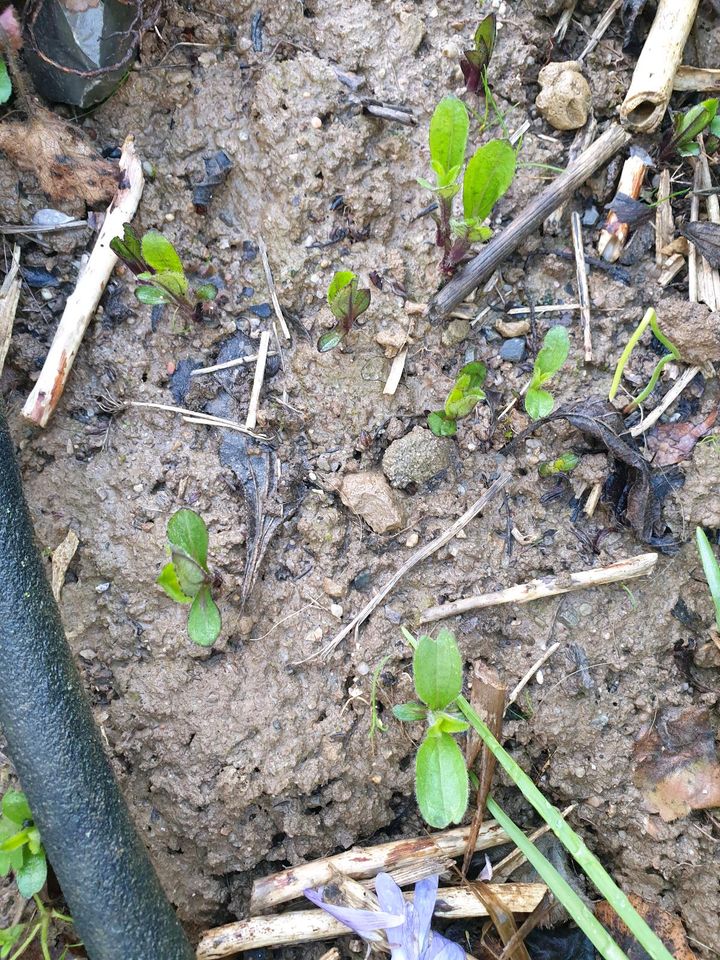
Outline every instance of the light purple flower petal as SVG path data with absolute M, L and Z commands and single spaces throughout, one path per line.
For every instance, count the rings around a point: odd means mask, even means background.
M 493 872 L 493 868 L 491 863 L 487 855 L 485 855 L 485 864 L 481 872 L 477 878 L 478 881 L 487 882 L 492 881 Z
M 393 915 L 403 915 L 403 924 L 401 928 L 387 929 L 388 940 L 394 960 L 398 960 L 396 950 L 405 945 L 406 937 L 406 921 L 409 916 L 409 905 L 405 900 L 399 887 L 389 874 L 379 872 L 374 883 L 379 904 L 383 910 Z M 412 952 L 409 956 L 413 956 Z
M 430 930 L 437 893 L 439 879 L 438 875 L 433 875 L 418 882 L 415 887 L 415 893 L 413 905 L 413 918 L 412 922 L 413 932 L 420 949 L 418 953 L 422 954 L 429 941 Z
M 386 930 L 402 926 L 405 921 L 404 915 L 398 915 L 382 912 L 343 907 L 325 902 L 320 892 L 310 889 L 304 891 L 305 897 L 359 935 L 366 938 L 380 930 Z
M 433 932 L 431 941 L 429 946 L 421 960 L 465 960 L 465 951 L 462 946 L 454 942 L 448 940 L 439 934 Z

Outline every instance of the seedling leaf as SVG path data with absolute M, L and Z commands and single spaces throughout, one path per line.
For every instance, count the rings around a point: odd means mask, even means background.
M 167 529 L 167 536 L 170 543 L 184 551 L 191 558 L 205 570 L 207 570 L 207 557 L 209 537 L 206 525 L 202 518 L 193 510 L 186 508 L 182 508 L 173 515 L 168 522 Z
M 714 552 L 704 531 L 701 527 L 696 527 L 696 541 L 704 572 L 709 588 L 715 609 L 716 628 L 720 631 L 720 566 Z
M 467 809 L 469 788 L 467 769 L 463 755 L 456 741 L 447 733 L 442 732 L 436 735 L 427 736 L 418 750 L 416 758 L 416 792 L 419 808 L 424 818 L 431 826 L 442 829 L 453 823 L 459 823 Z
M 195 290 L 195 294 L 198 300 L 206 302 L 215 300 L 218 293 L 217 287 L 212 282 L 198 286 Z
M 0 104 L 6 103 L 9 99 L 12 93 L 12 85 L 5 61 L 0 58 Z
M 542 347 L 536 358 L 533 374 L 533 381 L 536 385 L 540 385 L 552 377 L 564 364 L 569 354 L 569 337 L 566 329 L 560 325 L 550 329 L 545 336 Z
M 454 635 L 444 628 L 439 631 L 437 639 L 424 635 L 419 638 L 413 661 L 414 682 L 417 695 L 431 710 L 442 710 L 460 694 L 462 687 L 462 661 Z
M 182 263 L 172 243 L 158 231 L 150 230 L 143 237 L 141 243 L 142 256 L 149 266 L 158 273 L 174 273 L 184 276 L 184 271 Z
M 129 223 L 124 223 L 123 228 L 123 238 L 115 237 L 110 242 L 110 248 L 116 255 L 120 259 L 137 275 L 147 269 L 148 265 L 143 258 L 140 240 Z
M 675 119 L 673 138 L 679 153 L 683 156 L 695 155 L 699 154 L 699 145 L 693 142 L 698 135 L 711 125 L 717 114 L 719 102 L 717 98 L 710 98 L 690 108 L 686 113 L 678 115 Z
M 136 288 L 135 295 L 138 301 L 147 305 L 153 305 L 165 304 L 171 302 L 169 294 L 162 290 L 148 285 L 144 285 Z
M 192 603 L 192 597 L 185 594 L 182 589 L 178 578 L 174 563 L 171 561 L 164 567 L 157 579 L 157 583 L 171 599 L 179 603 Z
M 147 272 L 139 275 L 137 279 L 147 281 L 165 290 L 170 294 L 170 300 L 174 297 L 183 298 L 188 291 L 189 287 L 188 282 L 184 274 L 170 271 L 161 271 L 163 272 L 151 273 Z
M 32 820 L 32 814 L 28 803 L 24 793 L 10 789 L 7 790 L 2 799 L 2 815 L 20 827 L 26 820 Z
M 327 352 L 333 349 L 344 339 L 344 332 L 338 328 L 333 328 L 333 329 L 325 333 L 318 338 L 317 348 L 319 352 Z
M 16 870 L 15 875 L 17 886 L 21 895 L 28 899 L 41 890 L 47 878 L 47 862 L 44 852 L 33 853 L 25 852 L 22 865 Z
M 538 388 L 532 388 L 528 390 L 525 399 L 525 410 L 533 420 L 537 420 L 549 415 L 552 411 L 554 406 L 554 398 L 548 391 Z
M 507 141 L 493 140 L 478 149 L 467 164 L 463 184 L 463 210 L 466 221 L 484 221 L 490 214 L 495 204 L 505 193 L 511 185 L 516 170 L 516 153 Z
M 485 393 L 481 388 L 486 378 L 487 370 L 484 364 L 480 362 L 471 362 L 463 367 L 459 373 L 455 385 L 448 396 L 445 405 L 445 414 L 448 419 L 455 420 L 468 415 L 480 401 L 485 399 Z
M 429 414 L 427 422 L 431 431 L 435 436 L 442 437 L 451 437 L 456 435 L 457 431 L 457 424 L 455 420 L 448 417 L 445 411 L 436 411 Z
M 191 640 L 201 646 L 212 646 L 219 636 L 221 628 L 221 618 L 219 610 L 211 595 L 209 586 L 203 585 L 195 597 L 188 616 L 188 633 Z
M 447 96 L 440 101 L 433 112 L 429 128 L 429 142 L 431 161 L 434 170 L 440 175 L 441 170 L 446 174 L 455 167 L 459 169 L 464 160 L 469 128 L 469 119 L 467 109 L 462 101 L 452 96 Z
M 494 50 L 497 29 L 496 24 L 496 15 L 492 12 L 480 22 L 475 32 L 474 41 L 477 55 L 484 55 L 485 61 L 481 66 L 487 66 Z M 473 60 L 476 66 L 480 65 L 478 60 Z
M 415 722 L 426 719 L 428 712 L 427 707 L 422 704 L 415 702 L 400 704 L 393 706 L 392 712 L 396 719 L 405 722 Z
M 327 291 L 327 300 L 331 310 L 340 291 L 349 286 L 353 280 L 357 279 L 357 275 L 351 271 L 336 271 Z

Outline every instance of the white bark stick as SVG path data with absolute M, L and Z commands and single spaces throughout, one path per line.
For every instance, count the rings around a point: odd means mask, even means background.
M 672 92 L 676 73 L 681 64 L 683 52 L 697 13 L 700 0 L 659 0 L 654 21 L 638 60 L 627 95 L 620 109 L 620 116 L 632 130 L 649 133 L 658 128 L 665 114 Z
M 251 430 L 255 429 L 257 422 L 257 414 L 261 389 L 263 384 L 270 340 L 270 331 L 263 331 L 261 334 L 257 361 L 251 393 L 248 412 L 245 425 L 246 429 Z
M 420 623 L 432 622 L 469 611 L 507 603 L 521 604 L 553 596 L 647 575 L 654 569 L 658 555 L 654 553 L 647 553 L 599 568 L 578 572 L 540 578 L 502 590 L 466 598 L 431 608 L 425 611 L 420 619 Z
M 23 416 L 41 426 L 45 426 L 61 397 L 83 337 L 118 260 L 109 245 L 111 240 L 123 235 L 123 224 L 132 220 L 135 214 L 143 191 L 144 181 L 141 163 L 135 151 L 134 138 L 131 134 L 124 142 L 120 161 L 121 181 L 115 196 L 109 207 L 96 243 L 85 266 L 80 272 L 75 289 L 68 299 L 49 352 L 37 381 L 22 410 Z

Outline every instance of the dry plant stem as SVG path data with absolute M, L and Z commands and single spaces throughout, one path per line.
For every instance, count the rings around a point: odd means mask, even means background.
M 266 244 L 262 236 L 258 236 L 258 250 L 259 250 L 268 288 L 275 313 L 284 336 L 286 340 L 290 341 L 291 336 L 281 308 L 269 262 Z
M 626 98 L 620 108 L 620 115 L 630 128 L 639 132 L 650 133 L 658 128 L 665 114 L 672 92 L 676 73 L 682 61 L 683 52 L 697 13 L 700 0 L 659 0 L 655 18 L 638 60 Z
M 0 376 L 2 372 L 9 347 L 22 284 L 22 279 L 19 272 L 20 252 L 20 246 L 15 244 L 13 249 L 12 260 L 0 290 Z
M 451 540 L 501 492 L 511 479 L 510 474 L 501 474 L 482 497 L 481 497 L 444 532 L 429 543 L 422 547 L 412 555 L 358 614 L 320 651 L 320 655 L 327 657 L 349 633 L 358 629 L 403 577 L 419 563 L 426 559 Z
M 685 257 L 679 253 L 673 255 L 668 258 L 662 271 L 658 279 L 658 282 L 661 287 L 667 287 L 677 275 L 681 272 L 685 265 Z
M 511 308 L 506 311 L 506 315 L 511 316 L 523 316 L 528 315 L 581 310 L 583 306 L 579 303 L 559 303 L 557 304 L 543 304 L 530 307 L 519 307 Z
M 617 262 L 624 248 L 629 232 L 629 225 L 621 221 L 615 212 L 611 211 L 601 232 L 598 242 L 598 253 L 608 262 Z M 639 198 L 648 165 L 642 156 L 633 153 L 624 163 L 617 189 L 616 195 L 622 193 L 636 200 Z
M 671 175 L 669 169 L 663 169 L 660 174 L 658 190 L 658 204 L 656 208 L 656 264 L 661 267 L 665 264 L 666 256 L 661 252 L 672 242 L 674 235 L 674 221 L 672 208 L 670 200 L 671 186 Z
M 516 870 L 526 862 L 524 854 L 517 847 L 501 860 L 493 866 L 493 878 L 495 882 L 503 882 Z M 528 840 L 533 843 L 550 831 L 550 827 L 546 824 L 544 824 L 532 833 L 528 835 Z M 573 804 L 562 810 L 562 816 L 566 819 L 572 811 L 576 808 L 577 804 Z
M 330 882 L 335 875 L 342 874 L 358 880 L 373 877 L 379 872 L 393 872 L 403 865 L 425 857 L 453 858 L 461 856 L 466 848 L 470 827 L 460 827 L 417 838 L 404 839 L 370 847 L 357 847 L 337 855 L 298 866 L 254 881 L 249 908 L 251 914 L 263 913 L 283 903 L 302 897 L 304 890 L 321 886 Z M 490 819 L 483 824 L 474 849 L 478 851 L 502 845 L 508 841 L 506 834 Z
M 603 484 L 601 482 L 597 482 L 592 487 L 583 509 L 586 516 L 590 518 L 593 516 L 599 502 L 602 491 Z
M 403 374 L 408 353 L 408 348 L 404 346 L 393 359 L 390 372 L 384 387 L 383 395 L 393 395 L 395 394 Z
M 516 701 L 522 691 L 540 669 L 561 646 L 561 642 L 554 642 L 531 667 L 521 679 L 513 690 L 507 702 L 506 707 L 508 707 Z
M 646 553 L 602 567 L 579 572 L 540 578 L 499 591 L 470 597 L 428 609 L 421 616 L 420 623 L 432 622 L 470 611 L 507 603 L 521 604 L 548 597 L 590 588 L 647 575 L 653 570 L 658 557 L 657 553 Z
M 202 368 L 197 368 L 191 371 L 190 376 L 199 376 L 229 369 L 248 363 L 254 362 L 258 360 L 258 354 L 237 358 L 226 362 Z M 274 351 L 268 351 L 268 357 L 277 355 Z
M 201 937 L 197 951 L 197 960 L 216 960 L 241 952 L 264 947 L 273 947 L 334 938 L 352 933 L 349 929 L 322 910 L 304 910 L 284 914 L 259 917 L 233 923 L 208 931 Z M 486 908 L 467 887 L 450 887 L 441 889 L 436 905 L 435 916 L 442 919 L 457 919 L 488 916 Z M 506 908 L 514 913 L 529 914 L 539 905 L 548 888 L 543 883 L 501 884 L 490 884 L 491 889 L 496 889 Z
M 674 81 L 674 90 L 690 92 L 715 92 L 720 91 L 720 69 L 711 69 L 682 65 L 677 70 Z
M 245 425 L 247 430 L 254 430 L 257 423 L 257 414 L 260 395 L 263 383 L 270 339 L 270 331 L 263 331 L 261 334 L 257 361 L 251 393 L 248 412 Z
M 665 395 L 661 403 L 645 418 L 629 430 L 630 435 L 635 438 L 650 429 L 687 387 L 701 370 L 700 366 L 694 366 L 685 370 Z
M 341 960 L 339 951 L 335 948 L 331 948 L 330 950 L 323 954 L 320 960 Z
M 574 14 L 577 4 L 577 0 L 569 0 L 559 19 L 554 35 L 557 44 L 561 44 L 564 40 L 570 23 Z
M 259 439 L 266 439 L 261 435 L 253 432 L 233 421 L 223 418 L 213 417 L 187 408 L 147 401 L 128 401 L 125 406 L 137 408 L 146 408 L 182 414 L 183 418 L 191 422 L 203 423 L 210 426 L 221 428 L 234 429 Z
M 697 261 L 697 294 L 700 301 L 705 302 L 714 312 L 720 308 L 720 271 L 713 268 L 706 258 L 698 254 Z M 701 147 L 701 154 L 696 161 L 696 189 L 706 190 L 712 187 L 707 156 L 704 149 L 703 139 L 701 135 L 698 139 Z M 707 216 L 709 221 L 716 224 L 720 223 L 720 202 L 716 194 L 711 194 L 706 197 Z
M 688 257 L 688 297 L 691 302 L 698 302 L 699 294 L 699 284 L 698 271 L 700 260 L 700 255 L 695 245 L 690 242 Z M 691 198 L 690 217 L 690 222 L 696 222 L 699 218 L 700 198 L 697 192 L 700 188 L 701 172 L 700 168 L 696 164 L 693 183 L 693 194 Z
M 578 58 L 581 62 L 600 42 L 607 31 L 617 13 L 622 7 L 623 0 L 614 0 L 600 19 L 597 26 L 580 55 Z
M 144 179 L 140 160 L 135 151 L 134 138 L 131 134 L 124 142 L 119 165 L 122 176 L 119 188 L 109 207 L 96 243 L 85 266 L 81 271 L 75 289 L 68 299 L 49 352 L 37 381 L 22 410 L 23 416 L 42 427 L 46 425 L 62 394 L 84 334 L 91 320 L 117 261 L 116 257 L 110 248 L 110 240 L 123 235 L 123 224 L 132 220 L 135 214 L 143 191 Z
M 544 221 L 555 209 L 571 197 L 573 192 L 629 142 L 631 136 L 618 124 L 614 123 L 561 175 L 544 189 L 512 222 L 505 230 L 487 244 L 478 255 L 463 268 L 435 297 L 430 305 L 430 316 L 437 318 L 444 317 L 479 285 L 487 280 L 500 264 L 510 256 L 522 241 L 541 226 Z
M 591 331 L 591 310 L 587 268 L 585 257 L 581 217 L 578 211 L 573 211 L 571 218 L 571 224 L 573 244 L 575 256 L 578 290 L 578 295 L 581 307 L 581 314 L 583 329 L 584 355 L 585 362 L 592 362 L 593 358 Z

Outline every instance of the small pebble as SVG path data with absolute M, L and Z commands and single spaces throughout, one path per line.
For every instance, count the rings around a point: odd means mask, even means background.
M 323 124 L 321 118 L 315 115 L 310 122 L 312 128 L 318 130 L 322 128 Z
M 509 362 L 516 363 L 520 362 L 525 358 L 526 350 L 526 342 L 524 338 L 513 338 L 505 340 L 500 349 L 500 355 L 501 359 Z
M 495 329 L 500 333 L 503 338 L 509 339 L 521 337 L 527 334 L 530 330 L 530 323 L 526 320 L 511 321 L 499 320 L 495 324 Z
M 168 222 L 173 222 L 175 219 L 175 214 L 173 213 L 166 213 L 164 219 Z
M 339 620 L 341 620 L 343 616 L 343 607 L 339 604 L 335 603 L 331 605 L 330 610 L 331 614 Z
M 405 542 L 406 547 L 411 548 L 416 547 L 419 541 L 419 536 L 416 532 L 412 532 L 408 537 Z
M 95 589 L 97 594 L 101 594 L 108 591 L 111 585 L 110 582 L 105 582 L 97 585 Z
M 359 675 L 363 676 L 367 675 L 370 671 L 370 666 L 364 661 L 359 663 L 357 669 Z

